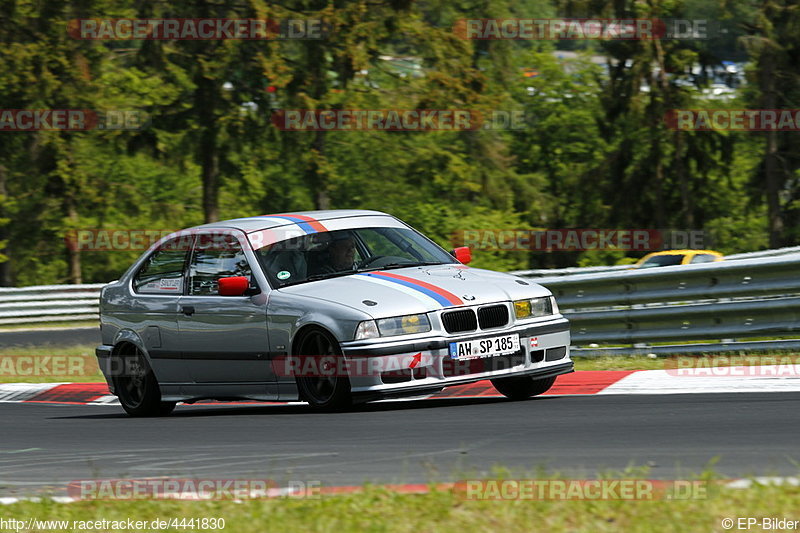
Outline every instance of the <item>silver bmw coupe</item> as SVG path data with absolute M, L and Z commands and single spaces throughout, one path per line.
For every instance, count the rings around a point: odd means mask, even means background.
M 367 400 L 428 395 L 450 386 L 490 379 L 497 391 L 512 399 L 523 399 L 546 392 L 560 374 L 572 372 L 569 326 L 548 289 L 517 276 L 469 267 L 470 251 L 465 246 L 448 252 L 392 215 L 375 211 L 333 210 L 248 217 L 194 227 L 164 237 L 140 257 L 119 280 L 103 287 L 100 300 L 102 344 L 95 351 L 110 388 L 130 416 L 168 415 L 178 402 L 192 403 L 201 400 L 303 401 L 320 410 L 339 410 Z

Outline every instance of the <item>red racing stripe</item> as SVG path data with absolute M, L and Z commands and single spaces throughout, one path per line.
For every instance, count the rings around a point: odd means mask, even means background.
M 383 271 L 374 272 L 372 273 L 403 281 L 420 286 L 438 294 L 454 305 L 462 305 L 464 304 L 463 300 L 454 294 L 441 288 L 435 286 L 426 282 L 417 280 L 409 277 Z
M 328 232 L 327 228 L 317 220 L 313 218 L 304 215 L 290 214 L 276 214 L 271 216 L 279 217 L 284 216 L 288 216 L 299 219 L 305 222 L 314 229 L 319 232 Z

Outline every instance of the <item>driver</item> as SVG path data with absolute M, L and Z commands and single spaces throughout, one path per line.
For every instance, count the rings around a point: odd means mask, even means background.
M 328 246 L 327 251 L 327 260 L 324 264 L 320 265 L 319 273 L 333 273 L 343 271 L 351 270 L 355 268 L 355 243 L 351 234 L 347 232 L 336 235 L 332 235 L 333 239 Z

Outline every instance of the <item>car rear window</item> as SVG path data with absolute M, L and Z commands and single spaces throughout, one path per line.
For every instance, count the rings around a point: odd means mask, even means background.
M 187 256 L 191 248 L 193 239 L 182 236 L 170 240 L 164 243 L 150 255 L 133 279 L 134 291 L 145 294 L 182 294 L 184 285 L 184 272 Z

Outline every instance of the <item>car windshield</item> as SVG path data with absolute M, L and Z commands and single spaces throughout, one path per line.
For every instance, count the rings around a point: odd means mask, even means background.
M 656 267 L 677 265 L 681 264 L 684 256 L 682 255 L 666 255 L 654 256 L 645 261 L 639 268 L 647 268 Z
M 457 262 L 451 255 L 419 233 L 408 228 L 374 227 L 315 233 L 282 241 L 263 247 L 256 252 L 273 287 L 280 287 L 360 272 L 423 265 L 452 264 Z

